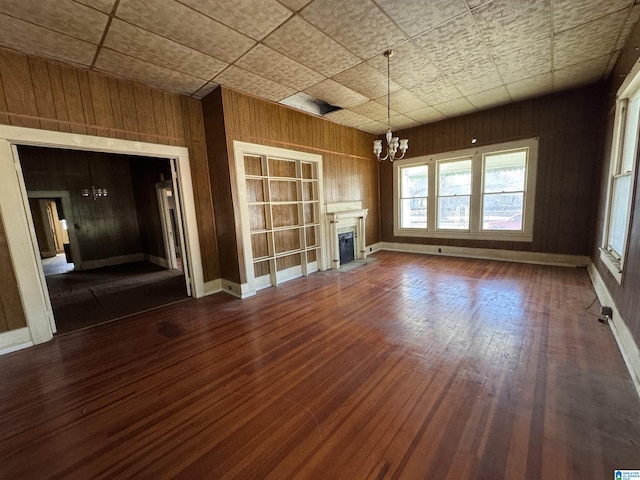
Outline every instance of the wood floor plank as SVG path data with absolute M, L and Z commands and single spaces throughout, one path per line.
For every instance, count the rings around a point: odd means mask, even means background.
M 595 298 L 586 270 L 385 252 L 377 252 L 375 261 L 346 273 L 327 271 L 292 281 L 242 301 L 222 294 L 186 301 L 79 332 L 58 336 L 48 343 L 0 357 L 0 478 L 95 478 L 390 479 L 607 478 L 614 470 L 640 468 L 640 402 L 610 330 L 585 309 Z

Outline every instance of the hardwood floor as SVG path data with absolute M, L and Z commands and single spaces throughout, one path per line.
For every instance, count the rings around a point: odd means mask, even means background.
M 52 342 L 0 357 L 0 479 L 80 478 L 397 479 L 610 479 L 615 469 L 640 469 L 640 403 L 610 330 L 584 309 L 595 299 L 586 270 L 381 252 L 374 262 L 346 273 L 323 272 L 263 291 L 244 302 L 222 294 L 184 302 L 83 331 L 55 338 Z

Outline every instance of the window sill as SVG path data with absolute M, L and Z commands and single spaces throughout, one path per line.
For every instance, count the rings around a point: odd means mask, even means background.
M 439 238 L 454 239 L 482 240 L 495 241 L 533 242 L 533 235 L 520 232 L 475 232 L 461 231 L 459 232 L 450 230 L 433 232 L 432 231 L 405 229 L 394 229 L 394 236 L 403 237 Z
M 620 267 L 620 261 L 605 249 L 600 248 L 600 259 L 620 285 L 622 282 L 622 271 Z

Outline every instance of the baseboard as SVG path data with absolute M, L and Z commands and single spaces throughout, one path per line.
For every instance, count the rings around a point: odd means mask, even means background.
M 142 253 L 133 254 L 111 257 L 102 259 L 87 261 L 83 261 L 80 266 L 80 270 L 85 270 L 117 265 L 136 262 L 143 261 L 145 260 L 145 255 Z
M 578 267 L 586 267 L 589 263 L 589 258 L 585 256 L 508 250 L 490 249 L 446 246 L 440 245 L 429 245 L 387 242 L 381 242 L 380 250 L 398 251 L 398 252 L 426 254 L 480 259 L 524 263 L 559 266 Z
M 0 334 L 0 355 L 2 355 L 33 346 L 33 343 L 30 331 L 28 327 L 22 328 L 6 332 Z
M 221 279 L 214 279 L 216 280 L 209 281 L 204 283 L 204 296 L 211 295 L 216 293 L 220 293 L 222 290 L 222 283 Z
M 154 256 L 156 255 L 145 254 L 144 257 L 145 261 L 160 266 L 160 267 L 168 269 L 169 267 L 169 262 L 165 258 Z
M 612 317 L 609 321 L 609 325 L 613 333 L 626 365 L 637 392 L 640 397 L 640 349 L 627 325 L 616 307 L 612 297 L 605 284 L 599 272 L 593 263 L 589 263 L 588 268 L 588 272 L 601 305 L 611 306 L 613 312 Z
M 382 245 L 384 245 L 380 242 L 366 246 L 366 251 L 367 255 L 377 252 L 381 250 L 382 250 Z
M 241 299 L 247 298 L 256 295 L 256 290 L 250 290 L 248 284 L 239 284 L 222 278 L 221 283 L 221 291 L 228 294 Z

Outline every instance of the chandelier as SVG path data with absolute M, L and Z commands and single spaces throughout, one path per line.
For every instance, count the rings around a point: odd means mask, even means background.
M 91 186 L 91 188 L 85 188 L 81 189 L 81 196 L 87 198 L 93 198 L 91 199 L 96 200 L 99 198 L 108 196 L 108 190 L 105 188 L 96 188 L 95 186 Z
M 386 150 L 386 154 L 383 158 L 381 155 L 383 151 L 382 140 L 374 140 L 373 145 L 373 151 L 379 161 L 384 161 L 388 159 L 392 162 L 403 158 L 408 148 L 408 139 L 399 139 L 398 137 L 394 137 L 390 125 L 390 59 L 396 52 L 392 50 L 388 50 L 383 54 L 387 59 L 387 123 L 388 129 L 386 133 L 386 139 L 387 145 Z M 399 148 L 401 155 L 396 158 L 396 154 Z

